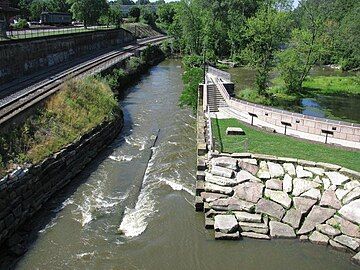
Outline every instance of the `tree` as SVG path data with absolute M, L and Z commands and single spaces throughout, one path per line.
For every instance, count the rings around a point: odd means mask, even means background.
M 119 3 L 122 5 L 135 5 L 135 2 L 131 0 L 119 0 Z
M 175 5 L 171 3 L 167 4 L 163 4 L 158 7 L 157 14 L 159 23 L 161 23 L 167 30 L 170 26 L 174 21 L 176 13 Z
M 277 10 L 271 2 L 269 3 L 267 3 L 257 12 L 255 17 L 252 17 L 247 20 L 247 26 L 246 35 L 249 41 L 246 50 L 250 63 L 253 65 L 257 72 L 256 79 L 256 86 L 259 94 L 264 96 L 266 87 L 268 87 L 269 75 L 274 63 L 274 54 L 279 50 L 280 46 L 285 40 L 288 34 L 289 17 L 287 12 Z
M 100 20 L 102 24 L 110 25 L 110 24 L 114 25 L 118 28 L 120 28 L 122 22 L 123 22 L 121 9 L 121 5 L 120 1 L 118 1 L 110 4 L 109 8 L 106 14 L 102 15 L 100 19 L 98 20 Z
M 156 19 L 156 14 L 148 7 L 141 7 L 141 12 L 140 10 L 141 16 L 141 20 L 145 23 L 152 26 L 155 26 Z
M 48 8 L 47 3 L 43 0 L 36 0 L 31 3 L 29 8 L 30 14 L 30 19 L 33 20 L 39 20 L 40 18 L 41 13 L 45 11 L 49 11 Z
M 314 64 L 317 62 L 320 57 L 321 51 L 318 41 L 317 37 L 314 38 L 313 34 L 309 30 L 305 29 L 294 29 L 292 32 L 292 37 L 288 48 L 278 54 L 279 59 L 279 63 L 278 68 L 288 90 L 288 91 L 293 92 L 300 90 L 302 87 L 303 81 L 305 80 Z
M 135 6 L 131 8 L 129 12 L 129 16 L 135 18 L 136 22 L 138 22 L 141 14 L 140 12 L 140 8 L 139 8 Z
M 84 22 L 84 26 L 86 27 L 90 24 L 94 24 L 97 23 L 102 14 L 108 13 L 107 12 L 109 7 L 107 1 L 105 0 L 68 0 L 68 2 L 71 6 L 71 11 L 76 19 Z
M 146 5 L 150 4 L 150 1 L 148 0 L 138 0 L 137 3 L 139 5 Z
M 293 92 L 301 89 L 303 81 L 305 80 L 314 64 L 319 60 L 322 52 L 321 44 L 319 43 L 321 35 L 321 22 L 317 17 L 315 10 L 305 2 L 302 2 L 301 5 L 304 5 L 304 10 L 307 16 L 307 22 L 302 24 L 302 28 L 295 28 L 292 32 L 290 43 L 288 48 L 282 52 L 279 53 L 279 68 L 282 79 L 283 78 L 288 91 Z

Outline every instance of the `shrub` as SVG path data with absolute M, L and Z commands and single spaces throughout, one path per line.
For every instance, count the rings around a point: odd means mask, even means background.
M 13 28 L 17 30 L 25 29 L 29 28 L 28 22 L 24 19 L 19 19 L 17 23 L 13 25 Z

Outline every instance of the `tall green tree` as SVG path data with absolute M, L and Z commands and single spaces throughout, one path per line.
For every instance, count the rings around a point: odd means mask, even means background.
M 84 22 L 84 26 L 87 27 L 87 26 L 92 24 L 96 24 L 101 16 L 101 15 L 106 14 L 109 8 L 109 6 L 106 0 L 68 0 L 68 2 L 71 6 L 71 12 L 73 13 L 73 17 L 79 20 Z
M 288 29 L 290 22 L 288 12 L 282 11 L 277 9 L 273 1 L 269 1 L 261 7 L 254 17 L 248 18 L 247 23 L 246 36 L 248 40 L 246 51 L 249 61 L 257 71 L 256 80 L 256 86 L 259 94 L 264 95 L 269 81 L 269 74 L 274 65 L 275 54 L 288 36 Z

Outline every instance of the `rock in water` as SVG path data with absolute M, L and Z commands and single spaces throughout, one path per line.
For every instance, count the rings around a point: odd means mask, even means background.
M 316 244 L 325 245 L 327 245 L 329 241 L 329 237 L 317 231 L 315 231 L 310 235 L 309 239 L 310 241 Z
M 296 236 L 296 235 L 293 228 L 286 224 L 284 224 L 280 222 L 274 221 L 270 221 L 270 234 L 272 238 L 295 238 Z
M 323 223 L 334 215 L 336 211 L 335 209 L 331 209 L 320 207 L 315 205 L 312 209 L 309 214 L 306 218 L 302 226 L 298 232 L 298 234 L 305 234 L 311 232 L 316 226 L 317 225 Z
M 287 212 L 285 216 L 282 221 L 290 225 L 295 229 L 297 229 L 299 228 L 302 216 L 302 212 L 299 210 L 293 208 L 288 211 Z
M 360 265 L 360 252 L 359 252 L 354 256 L 352 257 L 352 261 L 358 265 Z
M 359 241 L 354 238 L 345 235 L 341 235 L 336 237 L 335 236 L 334 241 L 335 241 L 353 250 L 353 251 L 357 251 L 360 246 Z
M 228 234 L 229 233 L 234 233 L 239 230 L 238 229 L 239 226 L 237 221 L 234 215 L 217 215 L 216 217 L 215 215 L 215 220 L 214 227 L 215 231 L 224 233 Z

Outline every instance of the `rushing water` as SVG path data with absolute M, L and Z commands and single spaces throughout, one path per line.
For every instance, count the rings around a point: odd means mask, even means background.
M 43 225 L 36 233 L 28 252 L 18 262 L 17 269 L 145 269 L 153 270 L 212 269 L 267 269 L 272 270 L 291 269 L 345 270 L 357 269 L 350 262 L 350 254 L 334 251 L 329 248 L 291 240 L 260 241 L 247 239 L 240 241 L 214 241 L 213 232 L 204 230 L 204 214 L 195 213 L 193 205 L 194 193 L 196 154 L 195 144 L 196 140 L 195 119 L 189 110 L 179 109 L 177 105 L 178 97 L 182 89 L 180 61 L 168 60 L 153 68 L 136 86 L 132 87 L 122 104 L 125 115 L 125 127 L 120 137 L 101 155 L 73 183 L 50 201 L 46 209 L 41 210 L 36 220 Z M 153 151 L 153 155 L 147 167 L 147 161 L 150 155 L 150 148 L 159 129 L 160 133 Z M 120 235 L 118 231 L 119 227 L 125 235 Z
M 360 112 L 359 108 L 360 100 L 360 95 L 353 96 L 325 95 L 319 94 L 313 97 L 304 98 L 294 104 L 290 104 L 287 102 L 283 102 L 283 104 L 279 104 L 280 108 L 300 113 L 311 116 L 341 120 L 360 123 Z M 233 79 L 236 84 L 236 90 L 241 92 L 241 89 L 247 88 L 253 86 L 256 74 L 254 70 L 249 68 L 238 67 L 229 69 Z M 317 67 L 312 70 L 310 74 L 316 76 L 354 76 L 356 73 L 344 72 L 326 67 Z M 269 77 L 272 79 L 278 75 L 275 73 L 271 73 Z

